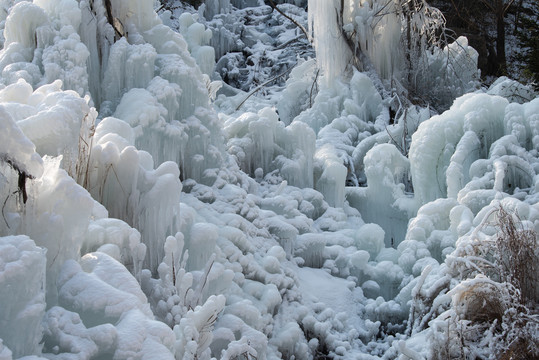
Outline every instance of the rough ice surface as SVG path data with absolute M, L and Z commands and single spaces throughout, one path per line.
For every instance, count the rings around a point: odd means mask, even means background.
M 0 110 L 0 119 L 3 131 L 2 132 L 0 155 L 3 161 L 9 163 L 15 168 L 33 177 L 37 177 L 41 175 L 43 171 L 43 163 L 41 157 L 36 153 L 35 146 L 25 135 L 17 125 L 15 121 L 3 106 Z
M 463 37 L 443 48 L 429 48 L 422 68 L 423 89 L 407 77 L 402 42 L 406 23 L 395 1 L 274 1 L 295 23 L 259 0 L 204 0 L 196 8 L 184 2 L 53 0 L 3 1 L 0 72 L 0 359 L 310 359 L 324 357 L 339 359 L 431 359 L 442 350 L 442 358 L 469 356 L 488 359 L 503 350 L 504 342 L 539 337 L 537 322 L 527 321 L 517 290 L 492 269 L 520 260 L 517 255 L 497 254 L 504 208 L 515 221 L 519 240 L 532 236 L 530 258 L 537 259 L 537 232 L 539 228 L 539 100 L 532 88 L 502 77 L 485 90 L 477 88 L 477 54 Z M 429 90 L 435 110 L 404 98 L 403 86 L 415 87 L 415 94 Z M 478 323 L 477 308 L 484 300 L 489 308 L 505 309 L 493 323 Z M 539 287 L 531 280 L 520 299 L 538 299 Z M 350 50 L 343 36 L 349 36 L 359 47 Z M 510 315 L 515 313 L 521 326 L 514 327 Z M 414 25 L 425 26 L 424 18 L 416 17 Z M 527 278 L 537 280 L 536 267 Z M 307 27 L 308 39 L 298 27 Z
M 46 250 L 35 245 L 34 241 L 24 235 L 1 237 L 0 242 L 0 284 L 2 288 L 1 298 L 2 306 L 0 317 L 0 335 L 5 342 L 9 343 L 10 349 L 15 357 L 38 354 L 41 350 L 40 342 L 42 335 L 40 326 L 45 310 L 45 295 L 44 290 L 46 262 L 45 254 Z

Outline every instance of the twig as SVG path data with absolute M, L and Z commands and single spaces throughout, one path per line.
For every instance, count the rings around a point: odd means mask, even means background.
M 2 215 L 8 229 L 11 229 L 8 223 L 6 218 L 5 217 L 5 212 L 4 214 L 5 207 L 10 196 L 11 196 L 17 193 L 19 191 L 15 191 L 10 195 L 7 196 L 4 202 L 2 209 Z
M 174 288 L 176 285 L 176 278 L 175 267 L 174 254 L 173 251 L 171 255 L 172 257 L 172 277 Z
M 404 156 L 407 156 L 405 151 L 402 147 L 393 137 L 386 126 L 385 129 L 388 135 L 395 145 L 401 152 Z
M 274 48 L 275 50 L 279 50 L 284 48 L 292 43 L 297 41 L 301 39 L 302 38 L 301 34 L 300 36 L 297 36 L 297 37 L 290 40 Z
M 276 6 L 276 4 L 272 1 L 274 0 L 269 0 L 271 7 L 274 9 L 286 18 L 295 24 L 304 34 L 308 40 L 311 44 L 313 43 L 313 39 L 309 36 L 307 30 L 300 24 L 295 20 L 286 14 Z
M 121 189 L 124 196 L 126 196 L 127 195 L 121 183 L 117 174 L 113 165 L 111 163 L 110 165 L 117 181 Z
M 312 107 L 312 98 L 314 87 L 317 81 L 319 75 L 320 69 L 318 69 L 316 73 L 316 74 L 315 78 L 311 87 L 309 99 L 310 99 L 310 107 Z
M 250 93 L 248 95 L 236 108 L 235 111 L 238 111 L 245 102 L 254 94 L 260 90 L 265 86 L 270 83 L 283 76 L 290 72 L 294 67 L 295 66 L 291 66 L 285 71 L 260 85 L 256 88 Z
M 163 4 L 154 12 L 158 13 L 165 8 L 166 4 Z
M 210 272 L 214 262 L 214 260 L 212 260 L 209 266 L 207 271 L 204 275 L 204 280 L 202 286 L 201 285 L 200 295 L 202 295 L 202 291 L 203 291 L 205 286 Z

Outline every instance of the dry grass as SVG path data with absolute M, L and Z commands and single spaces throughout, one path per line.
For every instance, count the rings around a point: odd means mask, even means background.
M 465 359 L 472 358 L 508 360 L 539 359 L 539 262 L 538 235 L 528 222 L 522 221 L 516 212 L 510 212 L 500 205 L 488 215 L 482 226 L 496 227 L 495 235 L 489 230 L 474 242 L 467 243 L 466 251 L 460 253 L 455 263 L 459 266 L 466 265 L 467 271 L 460 271 L 460 284 L 452 290 L 452 313 L 447 320 L 448 328 L 438 332 L 433 351 L 439 359 Z M 494 215 L 494 222 L 490 222 L 491 215 Z
M 77 182 L 80 185 L 89 190 L 89 171 L 91 155 L 91 151 L 93 146 L 93 139 L 95 132 L 95 126 L 93 122 L 93 118 L 87 114 L 82 121 L 79 137 L 78 154 L 75 169 L 75 173 L 73 177 Z
M 533 345 L 530 343 L 530 339 L 519 339 L 510 346 L 504 352 L 499 355 L 498 360 L 539 360 L 539 355 L 535 354 L 530 354 L 529 348 Z
M 539 301 L 539 257 L 537 233 L 532 229 L 526 229 L 517 214 L 510 214 L 501 205 L 496 214 L 497 218 L 498 230 L 496 241 L 497 252 L 496 257 L 496 261 L 499 266 L 500 276 L 502 281 L 512 284 L 516 290 L 518 288 L 519 304 L 536 308 Z
M 502 320 L 506 307 L 503 300 L 499 295 L 501 289 L 493 284 L 491 283 L 481 282 L 471 286 L 460 295 L 460 301 L 465 303 L 466 305 L 462 314 L 460 315 L 465 319 L 470 321 L 473 323 L 482 323 L 496 321 L 500 322 Z

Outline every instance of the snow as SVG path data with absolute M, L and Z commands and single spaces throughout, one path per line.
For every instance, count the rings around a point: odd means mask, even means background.
M 36 354 L 40 352 L 41 329 L 40 324 L 45 312 L 45 297 L 44 290 L 46 262 L 45 255 L 46 250 L 36 246 L 35 242 L 24 235 L 1 237 L 0 242 L 0 286 L 3 288 L 0 299 L 3 305 L 0 311 L 0 335 L 5 343 L 9 343 L 13 356 L 20 357 L 24 355 Z
M 14 5 L 6 19 L 4 34 L 5 41 L 4 46 L 8 47 L 12 44 L 18 43 L 23 48 L 31 48 L 32 50 L 37 46 L 35 36 L 37 28 L 46 24 L 47 22 L 47 16 L 43 9 L 29 2 L 24 1 Z M 19 26 L 23 23 L 23 19 L 27 19 L 24 22 L 25 26 Z
M 331 304 L 332 309 L 337 312 L 347 312 L 354 303 L 351 288 L 353 288 L 353 284 L 343 279 L 336 279 L 323 270 L 317 269 L 303 268 L 299 270 L 298 274 L 300 282 L 300 289 L 312 302 L 321 302 L 325 304 Z
M 33 177 L 39 177 L 43 171 L 43 163 L 40 156 L 35 151 L 35 145 L 27 138 L 7 111 L 3 106 L 0 110 L 0 118 L 2 129 L 3 128 L 0 149 L 0 156 L 4 162 L 9 162 L 20 171 L 25 173 Z
M 407 79 L 403 41 L 406 22 L 395 2 L 382 15 L 382 1 L 279 1 L 277 6 L 309 31 L 309 40 L 288 18 L 258 1 L 206 0 L 196 9 L 185 2 L 38 0 L 5 2 L 4 40 L 0 54 L 0 339 L 0 359 L 132 359 L 314 359 L 430 359 L 438 350 L 461 356 L 461 350 L 482 358 L 499 356 L 510 339 L 535 339 L 539 333 L 530 304 L 518 302 L 519 284 L 506 276 L 508 263 L 525 269 L 537 259 L 536 233 L 539 229 L 539 99 L 530 87 L 502 77 L 487 89 L 478 88 L 477 54 L 463 37 L 443 48 L 429 46 L 424 63 L 414 65 L 423 88 Z M 500 255 L 503 209 L 510 213 L 520 240 L 533 239 L 523 262 L 510 248 Z M 437 13 L 431 8 L 430 18 L 413 18 L 424 31 Z M 360 45 L 352 55 L 343 35 Z M 528 297 L 539 289 L 532 280 L 525 293 Z M 483 300 L 495 314 L 478 312 Z M 538 279 L 533 268 L 527 278 Z M 428 93 L 420 102 L 414 95 Z

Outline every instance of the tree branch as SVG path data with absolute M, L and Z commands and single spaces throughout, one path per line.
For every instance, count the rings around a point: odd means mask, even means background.
M 496 13 L 496 9 L 492 6 L 488 0 L 480 0 L 480 2 L 486 6 L 488 8 L 494 13 Z
M 285 71 L 278 75 L 268 80 L 256 88 L 250 93 L 248 95 L 236 108 L 236 111 L 240 109 L 240 108 L 250 97 L 261 89 L 268 84 L 285 75 L 291 71 L 294 67 L 295 65 L 290 67 Z
M 313 40 L 308 34 L 307 30 L 300 24 L 295 20 L 286 14 L 276 6 L 276 4 L 272 1 L 274 0 L 268 0 L 272 8 L 274 9 L 297 26 L 304 34 L 310 43 L 312 44 Z

